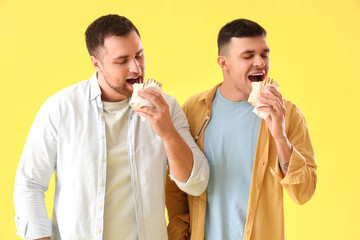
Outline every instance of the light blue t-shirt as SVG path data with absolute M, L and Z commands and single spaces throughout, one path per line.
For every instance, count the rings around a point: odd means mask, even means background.
M 253 169 L 253 165 L 261 119 L 256 114 L 252 112 L 254 108 L 249 102 L 232 102 L 224 98 L 218 88 L 213 101 L 212 110 L 209 125 L 205 128 L 204 143 L 204 152 L 209 162 L 210 168 L 210 177 L 207 189 L 207 201 L 205 231 L 205 239 L 210 240 L 214 240 L 225 239 L 229 240 L 236 239 L 243 239 L 244 227 L 246 220 L 248 201 Z

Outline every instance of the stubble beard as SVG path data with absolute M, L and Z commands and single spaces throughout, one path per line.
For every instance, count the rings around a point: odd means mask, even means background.
M 118 93 L 127 97 L 131 97 L 132 93 L 132 91 L 131 91 L 125 87 L 127 87 L 127 85 L 125 81 L 124 84 L 116 86 L 112 85 L 105 75 L 104 74 L 104 79 L 108 86 L 112 89 Z

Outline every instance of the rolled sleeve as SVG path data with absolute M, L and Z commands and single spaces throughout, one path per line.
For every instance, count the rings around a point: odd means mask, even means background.
M 194 196 L 198 196 L 205 191 L 206 188 L 208 183 L 209 177 L 209 168 L 207 162 L 207 160 L 203 154 L 200 149 L 191 149 L 193 154 L 193 165 L 192 170 L 190 176 L 186 182 L 185 183 L 178 180 L 174 178 L 170 171 L 170 177 L 177 185 L 181 190 L 189 194 Z
M 282 177 L 278 164 L 276 165 L 275 169 L 270 170 L 272 174 L 277 180 L 286 190 L 291 198 L 298 204 L 303 204 L 309 200 L 313 195 L 316 189 L 317 177 L 316 172 L 317 166 L 313 149 L 311 143 L 309 133 L 303 116 L 300 110 L 294 104 L 288 103 L 286 104 L 290 105 L 286 123 L 292 123 L 288 125 L 287 135 L 290 142 L 293 147 L 292 153 L 290 157 L 289 167 L 285 177 Z
M 36 116 L 32 125 L 16 172 L 14 190 L 14 202 L 16 215 L 15 222 L 17 229 L 17 235 L 25 239 L 35 239 L 45 237 L 50 237 L 52 234 L 52 223 L 48 216 L 44 199 L 45 195 L 44 192 L 47 191 L 50 179 L 55 169 L 57 142 L 57 120 L 52 114 L 51 106 L 49 100 L 45 102 Z
M 305 174 L 306 162 L 302 157 L 300 153 L 294 148 L 293 147 L 293 151 L 291 155 L 288 170 L 284 178 L 281 173 L 280 168 L 276 170 L 272 169 L 271 170 L 272 175 L 274 176 L 281 185 L 300 184 L 305 182 Z M 276 165 L 277 167 L 278 168 L 278 165 Z
M 15 223 L 17 228 L 17 232 L 16 234 L 20 237 L 24 239 L 36 239 L 40 238 L 49 237 L 52 235 L 52 221 L 49 219 L 42 219 L 30 221 L 25 220 L 21 220 L 17 215 L 15 218 Z
M 188 121 L 183 110 L 174 97 L 171 101 L 171 116 L 174 126 L 180 135 L 186 143 L 190 148 L 192 152 L 193 156 L 193 165 L 191 173 L 189 179 L 185 183 L 177 180 L 171 174 L 171 168 L 170 171 L 170 178 L 175 181 L 175 182 L 180 189 L 190 195 L 197 196 L 201 195 L 205 190 L 207 186 L 209 178 L 209 167 L 208 162 L 204 154 L 196 144 L 190 132 Z

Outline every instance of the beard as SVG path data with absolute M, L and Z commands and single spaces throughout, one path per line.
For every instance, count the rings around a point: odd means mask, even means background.
M 129 88 L 125 80 L 122 84 L 114 85 L 108 80 L 107 76 L 103 75 L 105 81 L 109 87 L 118 93 L 127 97 L 131 97 L 133 92 L 132 89 Z

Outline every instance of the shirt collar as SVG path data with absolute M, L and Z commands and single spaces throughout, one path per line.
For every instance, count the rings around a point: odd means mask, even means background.
M 98 83 L 97 75 L 97 71 L 95 71 L 95 72 L 92 76 L 90 80 L 90 100 L 93 100 L 97 98 L 95 97 L 101 96 L 101 91 L 100 87 Z
M 200 100 L 204 100 L 206 103 L 206 104 L 211 106 L 212 101 L 215 95 L 217 88 L 221 86 L 222 84 L 222 82 L 221 82 L 211 89 L 203 93 L 201 97 L 200 96 Z

